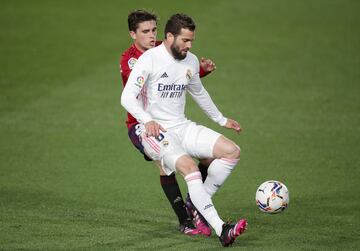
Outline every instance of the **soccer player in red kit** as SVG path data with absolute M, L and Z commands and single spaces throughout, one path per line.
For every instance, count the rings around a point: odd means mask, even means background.
M 128 23 L 130 35 L 134 41 L 130 48 L 123 52 L 120 61 L 120 68 L 123 86 L 125 86 L 132 69 L 140 56 L 147 50 L 161 44 L 161 41 L 156 41 L 157 25 L 157 18 L 154 14 L 141 10 L 137 10 L 130 13 L 128 17 Z M 159 165 L 160 175 L 160 181 L 162 188 L 179 220 L 180 227 L 180 231 L 189 235 L 202 234 L 208 236 L 211 234 L 211 229 L 202 217 L 193 212 L 192 210 L 187 211 L 174 173 L 168 177 Z M 128 133 L 131 140 L 134 145 L 144 156 L 145 160 L 152 161 L 145 153 L 137 132 L 139 124 L 137 120 L 128 112 L 126 122 L 128 129 Z M 203 77 L 216 69 L 215 65 L 211 60 L 202 58 L 200 62 L 200 77 Z M 199 164 L 199 168 L 202 174 L 203 181 L 205 180 L 207 173 L 207 168 L 213 159 L 204 159 Z M 196 227 L 194 226 L 190 217 L 194 217 Z M 141 102 L 141 97 L 139 97 L 139 102 Z M 139 95 L 143 97 L 147 95 Z

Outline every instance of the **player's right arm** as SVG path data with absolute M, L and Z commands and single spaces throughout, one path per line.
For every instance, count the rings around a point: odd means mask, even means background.
M 149 71 L 152 67 L 152 63 L 150 58 L 146 56 L 141 56 L 132 70 L 126 83 L 121 96 L 121 105 L 141 123 L 145 125 L 146 132 L 147 136 L 151 136 L 158 137 L 161 131 L 166 131 L 163 127 L 153 120 L 150 114 L 145 111 L 138 101 L 137 98 L 146 82 L 148 78 L 150 73 Z
M 148 79 L 149 73 L 148 69 L 151 69 L 151 61 L 146 57 L 140 57 L 131 72 L 123 90 L 121 97 L 121 105 L 140 122 L 144 124 L 152 120 L 151 116 L 146 112 L 138 101 L 137 98 L 141 91 L 141 90 L 145 84 L 146 80 Z

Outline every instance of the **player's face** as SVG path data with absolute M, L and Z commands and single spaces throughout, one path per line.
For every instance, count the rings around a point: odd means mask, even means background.
M 191 31 L 187 29 L 182 28 L 180 33 L 173 42 L 170 47 L 172 53 L 175 59 L 181 60 L 185 58 L 187 54 L 187 52 L 191 49 L 193 40 L 194 40 L 195 36 L 195 35 L 194 31 Z
M 146 21 L 139 23 L 136 32 L 131 31 L 130 33 L 131 37 L 135 40 L 135 44 L 138 49 L 143 52 L 151 48 L 155 47 L 156 38 L 157 32 L 157 26 L 156 21 L 152 20 L 150 21 Z

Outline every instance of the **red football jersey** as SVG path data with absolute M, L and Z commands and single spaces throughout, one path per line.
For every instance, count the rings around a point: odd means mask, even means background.
M 123 86 L 125 86 L 132 69 L 137 61 L 137 59 L 141 56 L 143 52 L 142 52 L 136 48 L 135 44 L 132 44 L 130 48 L 123 52 L 120 59 L 120 69 L 122 80 Z M 128 128 L 139 122 L 129 113 L 127 113 L 127 118 L 126 123 Z M 200 77 L 204 77 L 208 74 L 201 66 L 199 72 Z M 156 41 L 156 46 L 160 45 L 163 41 Z

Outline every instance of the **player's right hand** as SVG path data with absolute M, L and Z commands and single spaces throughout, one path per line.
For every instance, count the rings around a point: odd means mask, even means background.
M 206 72 L 204 73 L 208 74 L 212 72 L 215 71 L 216 67 L 215 63 L 210 59 L 202 57 L 200 61 L 200 64 L 201 68 Z
M 160 134 L 160 129 L 162 132 L 166 132 L 166 131 L 161 125 L 154 121 L 150 121 L 146 123 L 145 124 L 145 133 L 147 137 L 152 137 L 150 136 L 157 138 Z

